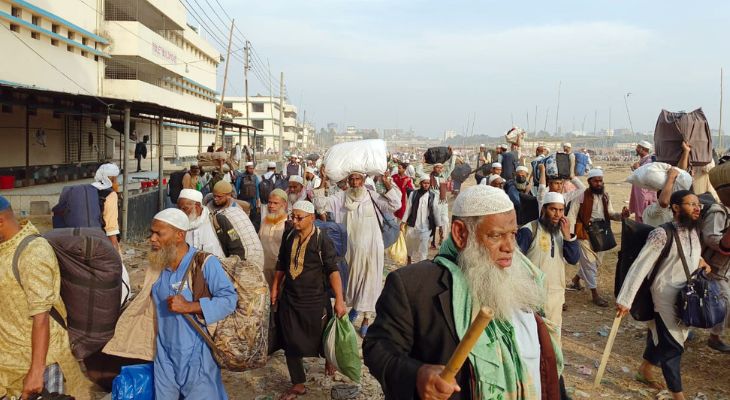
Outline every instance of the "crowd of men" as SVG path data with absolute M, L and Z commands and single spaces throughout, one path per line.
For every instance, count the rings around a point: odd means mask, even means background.
M 669 389 L 674 399 L 684 399 L 679 365 L 689 330 L 677 322 L 676 295 L 686 281 L 679 254 L 687 254 L 690 273 L 701 268 L 721 281 L 725 297 L 730 291 L 726 275 L 730 259 L 729 209 L 717 201 L 706 214 L 696 192 L 673 189 L 679 169 L 688 169 L 688 143 L 661 192 L 632 188 L 629 206 L 617 211 L 604 185 L 604 170 L 577 163 L 568 142 L 562 151 L 571 156 L 570 176 L 548 175 L 545 147 L 538 147 L 534 159 L 526 160 L 518 142 L 498 147 L 494 159 L 483 145 L 477 156 L 476 184 L 462 189 L 451 173 L 465 161 L 449 148 L 450 159 L 430 166 L 430 173 L 392 157 L 384 174 L 370 177 L 362 171 L 350 171 L 343 181 L 330 182 L 325 164 L 292 156 L 280 170 L 275 162 L 266 163 L 266 172 L 258 176 L 253 162 L 246 162 L 240 171 L 224 172 L 214 184 L 203 184 L 199 168 L 193 165 L 185 175 L 175 206 L 161 211 L 151 220 L 149 261 L 144 284 L 120 321 L 131 328 L 120 329 L 105 349 L 133 358 L 153 357 L 156 399 L 227 399 L 220 368 L 205 340 L 183 316 L 196 315 L 210 325 L 228 316 L 236 309 L 237 291 L 219 261 L 234 255 L 261 268 L 265 277 L 292 384 L 280 397 L 291 400 L 307 392 L 303 357 L 321 357 L 324 326 L 331 317 L 347 315 L 363 339 L 363 361 L 380 383 L 387 399 L 566 399 L 561 336 L 566 290 L 589 290 L 595 307 L 609 307 L 609 300 L 599 293 L 598 278 L 604 254 L 591 243 L 593 228 L 631 217 L 656 226 L 626 278 L 615 303 L 618 315 L 627 315 L 642 282 L 656 267 L 659 271 L 652 286 L 656 315 L 648 325 L 647 346 L 636 378 L 652 387 Z M 0 272 L 0 285 L 7 295 L 0 298 L 0 320 L 6 335 L 0 335 L 0 397 L 36 394 L 44 389 L 89 399 L 90 385 L 71 354 L 67 334 L 48 314 L 54 309 L 65 310 L 59 294 L 59 266 L 46 240 L 38 237 L 20 255 L 14 253 L 25 237 L 38 234 L 30 222 L 18 222 L 8 201 L 0 196 Z M 470 326 L 473 316 L 483 305 L 494 310 L 494 319 L 482 334 L 452 383 L 441 378 L 441 371 Z M 408 264 L 384 276 L 386 251 L 383 232 L 389 216 L 397 222 L 405 237 Z M 106 196 L 105 231 L 117 249 L 116 190 L 117 167 L 107 163 L 97 173 L 95 187 L 114 193 Z M 211 254 L 201 266 L 209 294 L 196 302 L 185 275 L 199 250 Z M 712 328 L 709 347 L 730 354 L 730 346 L 723 342 L 724 323 Z M 637 168 L 651 162 L 652 144 L 643 141 L 636 146 Z M 153 337 L 151 344 L 128 349 L 121 330 L 129 337 Z M 678 238 L 658 265 L 654 264 L 673 233 Z M 154 317 L 152 323 L 141 328 L 130 315 Z M 567 280 L 566 266 L 578 265 L 578 274 Z M 334 225 L 343 233 L 335 239 L 326 232 Z M 661 367 L 665 385 L 655 378 L 654 367 Z M 17 280 L 11 272 L 14 257 L 21 274 Z M 334 374 L 335 366 L 325 363 L 326 374 Z M 719 200 L 725 193 L 712 193 Z

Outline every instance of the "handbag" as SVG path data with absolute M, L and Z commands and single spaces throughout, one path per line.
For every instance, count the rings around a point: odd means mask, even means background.
M 681 289 L 677 297 L 676 305 L 683 324 L 686 326 L 708 329 L 724 321 L 726 313 L 726 300 L 721 292 L 717 281 L 708 279 L 704 273 L 698 270 L 690 274 L 685 256 L 676 231 L 674 232 L 675 240 L 678 244 L 678 251 L 687 280 L 687 285 Z
M 606 220 L 598 220 L 591 222 L 586 231 L 589 237 L 590 244 L 593 251 L 598 252 L 607 251 L 612 249 L 617 246 L 615 238 L 611 228 L 611 222 Z
M 368 191 L 373 205 L 376 210 L 376 218 L 380 227 L 385 250 L 396 242 L 400 233 L 400 227 L 392 213 L 384 213 L 373 199 L 372 194 Z M 377 217 L 379 213 L 382 218 Z

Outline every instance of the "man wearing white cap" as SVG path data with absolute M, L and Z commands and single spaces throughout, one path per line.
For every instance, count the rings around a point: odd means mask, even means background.
M 303 169 L 301 165 L 298 160 L 298 156 L 293 154 L 292 154 L 290 158 L 290 162 L 286 164 L 284 171 L 287 178 L 290 178 L 294 176 L 303 176 Z
M 103 228 L 107 236 L 117 250 L 119 250 L 119 244 L 117 236 L 120 234 L 118 219 L 118 195 L 119 185 L 117 178 L 120 173 L 120 169 L 116 164 L 110 163 L 100 165 L 95 174 L 95 180 L 92 184 L 99 192 L 99 199 L 102 206 L 101 209 Z M 71 205 L 75 207 L 81 205 Z
M 529 258 L 531 262 L 545 273 L 545 284 L 547 292 L 547 299 L 545 307 L 545 314 L 547 318 L 558 326 L 562 326 L 562 309 L 565 302 L 565 289 L 566 285 L 565 270 L 568 264 L 574 264 L 578 262 L 580 255 L 580 248 L 574 234 L 571 233 L 571 225 L 564 213 L 565 205 L 563 194 L 551 192 L 545 196 L 539 219 L 523 226 L 517 233 L 517 241 L 522 252 Z
M 199 250 L 210 253 L 220 258 L 226 257 L 226 256 L 211 221 L 209 208 L 202 206 L 203 198 L 202 193 L 196 190 L 190 189 L 183 189 L 180 193 L 177 203 L 177 208 L 181 210 L 188 216 L 190 223 L 190 228 L 187 232 L 186 236 L 186 240 L 189 245 Z
M 441 216 L 437 222 L 439 241 L 438 240 L 439 245 L 443 242 L 445 235 L 443 223 L 449 220 L 448 197 L 448 182 L 455 163 L 455 158 L 453 154 L 450 158 L 448 171 L 444 169 L 444 164 L 440 163 L 433 164 L 433 169 L 430 175 L 430 192 L 438 196 L 437 204 L 439 212 Z M 436 245 L 436 232 L 432 230 L 432 248 L 435 249 Z M 451 147 L 449 147 L 449 151 L 451 152 Z
M 327 234 L 314 226 L 315 216 L 315 206 L 308 201 L 299 201 L 293 205 L 292 217 L 293 229 L 284 238 L 281 244 L 271 296 L 272 305 L 278 305 L 276 316 L 281 330 L 287 365 L 292 385 L 281 398 L 286 399 L 293 399 L 306 393 L 306 375 L 303 363 L 303 357 L 318 357 L 322 352 L 322 339 L 326 323 L 332 316 L 332 307 L 327 291 L 328 285 L 335 294 L 334 313 L 339 317 L 345 316 L 346 308 L 342 292 L 342 284 L 336 258 L 335 247 Z M 326 362 L 326 371 L 328 375 L 334 375 L 334 366 Z M 286 283 L 280 288 L 285 279 Z
M 259 179 L 255 172 L 255 167 L 253 162 L 246 162 L 245 167 L 245 171 L 237 176 L 235 184 L 237 199 L 247 202 L 250 207 L 249 218 L 258 232 L 260 225 L 260 207 L 261 203 L 259 199 Z
M 477 169 L 479 169 L 482 165 L 487 164 L 491 164 L 492 160 L 491 154 L 487 149 L 485 144 L 480 144 L 479 149 L 477 161 Z
M 485 398 L 524 399 L 559 399 L 559 375 L 562 369 L 562 354 L 557 343 L 557 331 L 553 324 L 539 315 L 545 301 L 544 276 L 517 248 L 515 238 L 518 229 L 513 205 L 504 191 L 484 185 L 476 185 L 463 190 L 454 202 L 450 236 L 444 243 L 435 259 L 423 261 L 389 273 L 377 307 L 378 316 L 363 342 L 364 363 L 380 383 L 387 398 L 409 399 L 414 398 L 461 399 Z M 446 382 L 439 375 L 471 324 L 475 311 L 487 306 L 495 312 L 493 318 L 468 356 L 469 362 L 456 374 L 455 382 Z
M 593 224 L 605 224 L 610 229 L 610 220 L 619 221 L 623 218 L 628 218 L 630 214 L 628 208 L 624 207 L 621 213 L 615 212 L 611 201 L 605 191 L 602 170 L 593 168 L 588 174 L 589 188 L 576 198 L 570 209 L 570 220 L 575 221 L 575 233 L 579 241 L 581 250 L 580 263 L 578 273 L 567 287 L 570 290 L 582 290 L 580 283 L 581 278 L 585 281 L 587 286 L 591 291 L 593 303 L 600 307 L 607 307 L 609 303 L 598 294 L 597 279 L 598 268 L 602 261 L 604 252 L 594 251 L 591 246 L 587 229 Z M 614 234 L 609 229 L 608 234 Z
M 629 201 L 629 210 L 635 214 L 635 219 L 639 222 L 643 222 L 643 213 L 646 208 L 657 201 L 657 196 L 655 191 L 650 189 L 645 189 L 633 184 Z M 643 140 L 636 145 L 636 153 L 640 158 L 640 160 L 632 165 L 632 171 L 642 166 L 652 162 L 651 152 L 653 145 L 647 141 Z
M 495 162 L 491 164 L 491 171 L 490 175 L 501 175 L 502 171 L 502 164 L 499 162 Z
M 405 211 L 402 217 L 402 227 L 407 227 L 406 240 L 406 244 L 408 251 L 408 263 L 417 262 L 424 260 L 428 257 L 428 252 L 429 238 L 437 226 L 443 225 L 444 221 L 441 220 L 441 212 L 435 194 L 430 191 L 430 180 L 428 176 L 421 176 L 419 179 L 419 189 L 411 192 L 405 204 Z
M 288 209 L 290 214 L 293 209 L 293 205 L 299 201 L 312 199 L 306 188 L 303 176 L 295 175 L 289 177 L 288 182 L 288 188 L 287 192 L 288 198 Z
M 572 202 L 582 194 L 586 188 L 580 178 L 573 176 L 570 181 L 574 187 L 572 190 L 566 190 L 565 181 L 559 176 L 547 176 L 545 170 L 545 164 L 543 163 L 538 164 L 539 177 L 539 183 L 537 193 L 538 206 L 542 208 L 543 199 L 548 192 L 552 192 L 561 193 L 564 197 L 566 208 L 570 208 Z M 570 221 L 574 224 L 574 219 Z
M 318 189 L 316 203 L 325 204 L 326 211 L 335 214 L 338 207 L 341 220 L 347 227 L 347 252 L 345 258 L 350 269 L 345 297 L 348 306 L 352 307 L 349 316 L 351 321 L 355 321 L 359 313 L 365 313 L 360 330 L 362 336 L 367 331 L 371 316 L 375 310 L 375 304 L 382 290 L 382 278 L 384 270 L 384 245 L 381 228 L 383 221 L 383 213 L 393 213 L 401 208 L 401 193 L 387 174 L 381 179 L 386 191 L 382 194 L 364 187 L 366 175 L 360 172 L 351 172 L 348 176 L 348 190 L 323 197 Z M 327 176 L 323 165 L 322 176 Z M 326 190 L 326 180 L 322 183 Z
M 307 191 L 312 191 L 317 188 L 321 185 L 321 179 L 316 174 L 316 169 L 313 167 L 307 167 L 305 170 L 305 187 Z
M 186 232 L 190 227 L 189 217 L 181 210 L 170 208 L 155 214 L 150 228 L 151 236 L 150 269 L 160 273 L 151 290 L 156 313 L 156 349 L 154 359 L 154 382 L 156 399 L 226 399 L 227 395 L 222 382 L 221 371 L 204 339 L 182 315 L 201 316 L 206 324 L 217 323 L 235 310 L 238 297 L 233 285 L 216 257 L 197 257 L 198 250 L 186 243 Z M 189 282 L 199 282 L 201 273 L 211 297 L 195 298 Z M 197 265 L 195 274 L 187 274 L 192 265 Z M 198 262 L 205 263 L 201 267 Z
M 267 204 L 269 197 L 273 190 L 277 188 L 286 189 L 287 186 L 284 178 L 276 172 L 276 162 L 268 162 L 267 166 L 267 170 L 261 177 L 259 184 L 259 200 L 263 205 Z M 262 206 L 262 218 L 265 213 L 265 207 Z
M 519 192 L 525 194 L 530 193 L 531 189 L 531 185 L 528 180 L 529 170 L 526 166 L 521 165 L 516 168 L 514 178 L 515 186 Z

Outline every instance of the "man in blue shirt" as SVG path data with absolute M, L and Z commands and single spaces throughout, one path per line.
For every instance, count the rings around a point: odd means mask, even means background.
M 222 381 L 221 372 L 207 344 L 182 315 L 190 314 L 204 325 L 220 321 L 235 310 L 237 299 L 236 291 L 216 256 L 206 258 L 202 273 L 211 296 L 194 301 L 189 281 L 184 278 L 197 250 L 185 242 L 186 232 L 189 228 L 189 218 L 180 210 L 171 208 L 162 211 L 155 216 L 151 225 L 151 240 L 150 267 L 161 270 L 160 276 L 152 288 L 152 295 L 156 309 L 157 335 L 154 368 L 155 398 L 159 400 L 198 399 L 228 399 Z M 182 284 L 183 290 L 178 294 L 178 289 Z

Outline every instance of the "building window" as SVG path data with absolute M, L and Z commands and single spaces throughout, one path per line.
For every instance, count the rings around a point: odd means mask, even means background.
M 254 128 L 263 130 L 264 128 L 264 121 L 262 120 L 252 120 L 252 125 Z
M 72 52 L 73 54 L 74 50 L 73 46 L 69 45 L 67 45 L 67 50 L 68 52 Z
M 88 55 L 89 54 L 85 51 L 83 50 L 82 49 L 81 54 L 83 57 L 87 57 Z
M 82 37 L 82 44 L 84 45 L 88 45 L 88 39 L 84 37 Z
M 59 43 L 57 39 L 51 39 L 51 44 L 55 46 L 58 46 Z
M 74 32 L 70 31 L 68 31 L 68 36 L 67 34 L 68 39 L 73 40 L 74 40 Z
M 22 18 L 22 10 L 19 8 L 15 7 L 11 7 L 11 12 L 12 16 L 18 18 Z
M 39 26 L 41 25 L 41 21 L 40 17 L 34 15 L 33 17 L 32 15 L 32 24 L 37 25 L 35 26 Z
M 262 103 L 252 103 L 252 112 L 264 112 L 264 104 Z
M 19 32 L 19 26 L 15 24 L 10 24 L 10 30 L 14 32 Z
M 52 24 L 52 32 L 58 34 L 60 28 L 58 24 Z
M 31 36 L 33 39 L 40 40 L 40 34 L 37 32 L 31 32 Z

